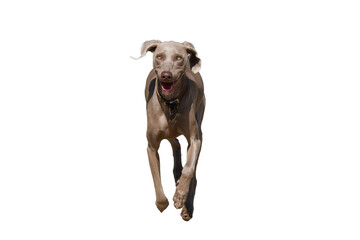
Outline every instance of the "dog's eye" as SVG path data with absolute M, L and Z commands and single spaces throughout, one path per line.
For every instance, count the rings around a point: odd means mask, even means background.
M 182 57 L 181 56 L 177 56 L 176 59 L 177 61 L 181 61 L 182 59 Z
M 159 60 L 162 60 L 162 56 L 160 55 L 159 55 L 155 57 Z

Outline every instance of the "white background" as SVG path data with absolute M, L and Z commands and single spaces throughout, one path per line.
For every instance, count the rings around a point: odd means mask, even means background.
M 360 239 L 360 234 L 360 147 L 360 73 L 360 8 L 355 1 L 150 1 L 0 1 L 0 239 L 209 239 Z M 204 80 L 207 103 L 203 125 L 203 145 L 198 167 L 198 183 L 193 220 L 183 221 L 171 202 L 176 187 L 172 175 L 172 155 L 170 144 L 164 141 L 160 149 L 162 178 L 165 192 L 170 202 L 169 208 L 160 214 L 155 206 L 155 195 L 146 152 L 146 117 L 144 92 L 145 80 L 152 65 L 151 53 L 141 60 L 132 60 L 129 56 L 139 57 L 141 43 L 150 39 L 188 41 L 194 44 L 203 62 L 201 72 Z M 181 137 L 183 156 L 187 145 Z

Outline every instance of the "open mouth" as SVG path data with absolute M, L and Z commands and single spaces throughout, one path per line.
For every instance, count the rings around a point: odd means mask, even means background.
M 161 82 L 160 80 L 161 89 L 162 87 L 162 92 L 166 94 L 170 93 L 173 89 L 175 84 L 177 81 L 169 82 Z

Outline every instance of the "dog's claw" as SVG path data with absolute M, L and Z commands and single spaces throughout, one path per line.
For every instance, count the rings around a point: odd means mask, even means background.
M 192 217 L 188 212 L 186 207 L 184 205 L 183 209 L 182 207 L 181 216 L 184 221 L 189 221 Z

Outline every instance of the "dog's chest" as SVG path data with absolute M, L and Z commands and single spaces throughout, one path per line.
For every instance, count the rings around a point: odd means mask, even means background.
M 157 119 L 157 123 L 153 124 L 154 127 L 157 128 L 157 131 L 161 138 L 166 139 L 178 137 L 178 136 L 183 134 L 183 129 L 178 121 L 179 119 L 173 122 L 169 121 L 169 119 L 164 115 L 166 114 L 161 114 L 159 118 Z
M 169 108 L 165 105 L 161 106 L 159 101 L 157 99 L 155 95 L 148 104 L 147 110 L 148 118 L 148 130 L 153 134 L 154 134 L 157 139 L 168 139 L 177 137 L 180 135 L 185 135 L 186 129 L 186 119 L 184 119 L 184 114 L 182 108 L 177 108 L 175 113 L 177 116 L 173 119 L 171 118 Z

